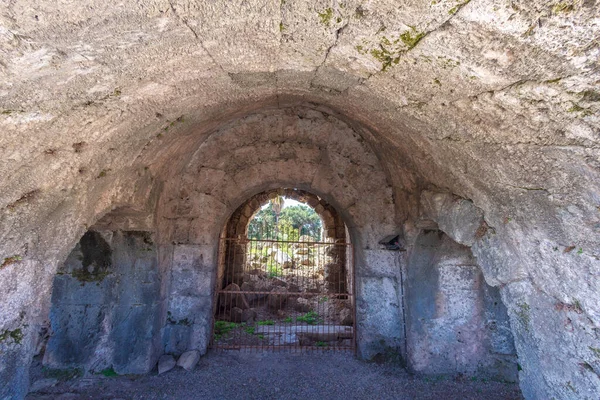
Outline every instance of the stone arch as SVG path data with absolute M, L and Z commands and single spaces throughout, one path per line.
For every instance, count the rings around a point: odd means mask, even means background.
M 375 353 L 385 351 L 386 346 L 396 347 L 401 341 L 400 312 L 397 299 L 399 286 L 395 264 L 385 265 L 385 255 L 378 248 L 378 240 L 396 231 L 394 198 L 385 170 L 373 150 L 351 126 L 327 113 L 309 109 L 270 110 L 234 120 L 214 131 L 188 160 L 186 166 L 166 182 L 158 206 L 158 236 L 165 254 L 173 254 L 172 258 L 165 259 L 164 267 L 170 275 L 168 311 L 174 321 L 189 319 L 190 326 L 167 324 L 164 339 L 167 353 L 181 353 L 189 348 L 206 349 L 210 333 L 207 329 L 213 317 L 213 294 L 216 286 L 218 245 L 217 240 L 228 219 L 249 199 L 258 194 L 281 188 L 292 188 L 314 194 L 333 207 L 347 226 L 355 251 L 358 337 L 359 351 L 363 357 L 369 358 Z M 390 315 L 367 316 L 368 308 L 378 308 Z M 191 281 L 204 283 L 190 288 Z
M 342 245 L 350 243 L 348 228 L 338 211 L 324 199 L 308 191 L 294 188 L 281 188 L 269 190 L 256 194 L 248 199 L 234 211 L 224 227 L 220 251 L 223 256 L 219 261 L 218 279 L 222 281 L 221 288 L 231 283 L 241 285 L 246 262 L 245 240 L 238 241 L 233 239 L 247 239 L 247 232 L 248 226 L 254 215 L 259 209 L 271 199 L 277 196 L 281 196 L 307 204 L 319 215 L 323 223 L 323 241 Z M 346 246 L 333 246 L 328 255 L 337 261 L 326 268 L 324 278 L 329 290 L 341 293 L 346 293 L 348 289 L 352 287 L 352 278 L 353 266 L 347 262 L 353 258 Z M 234 260 L 223 266 L 224 260 Z
M 256 194 L 249 199 L 232 214 L 226 226 L 225 235 L 229 238 L 246 236 L 248 225 L 260 207 L 276 196 L 282 196 L 306 204 L 315 210 L 323 222 L 324 236 L 324 240 L 330 240 L 334 242 L 337 240 L 346 241 L 346 227 L 341 217 L 335 208 L 322 198 L 307 191 L 298 189 L 283 188 L 281 189 L 275 189 Z

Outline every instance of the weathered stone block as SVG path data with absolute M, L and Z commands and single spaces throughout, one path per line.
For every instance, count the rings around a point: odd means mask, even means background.
M 197 364 L 200 358 L 200 353 L 196 350 L 192 350 L 184 353 L 180 356 L 177 362 L 177 366 L 181 367 L 189 371 L 193 370 Z

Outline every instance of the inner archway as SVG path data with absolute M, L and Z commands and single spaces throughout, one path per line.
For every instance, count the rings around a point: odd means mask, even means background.
M 352 253 L 347 227 L 334 207 L 318 196 L 304 190 L 284 188 L 266 191 L 251 197 L 232 214 L 223 230 L 220 244 L 212 348 L 242 348 L 246 349 L 285 348 L 290 350 L 319 349 L 355 350 L 354 322 L 355 316 Z

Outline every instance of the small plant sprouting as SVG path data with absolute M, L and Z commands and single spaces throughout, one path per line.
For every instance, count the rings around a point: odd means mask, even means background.
M 4 258 L 4 259 L 1 265 L 0 264 L 0 269 L 2 269 L 12 264 L 17 262 L 22 261 L 22 257 L 19 255 L 15 255 L 8 257 Z
M 580 247 L 577 252 L 578 255 L 583 254 L 583 249 Z
M 20 328 L 16 329 L 11 331 L 9 330 L 5 330 L 1 333 L 0 334 L 0 343 L 3 342 L 9 338 L 12 339 L 13 342 L 20 345 L 23 338 L 23 334 Z
M 118 376 L 118 375 L 112 367 L 108 368 L 107 368 L 99 372 L 101 374 L 106 377 L 114 377 Z
M 313 311 L 309 312 L 296 318 L 296 321 L 304 322 L 308 324 L 309 325 L 315 325 L 321 322 L 323 322 L 322 321 L 317 313 Z
M 314 344 L 318 347 L 327 347 L 328 345 L 327 343 L 322 341 L 319 341 Z
M 214 327 L 214 338 L 215 340 L 219 340 L 222 336 L 228 333 L 232 330 L 238 327 L 238 324 L 236 323 L 225 321 L 216 321 Z

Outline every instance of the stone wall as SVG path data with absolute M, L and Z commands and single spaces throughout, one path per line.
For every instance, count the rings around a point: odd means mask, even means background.
M 600 9 L 598 0 L 551 3 L 545 0 L 400 2 L 394 1 L 364 2 L 262 1 L 211 2 L 143 0 L 134 4 L 65 0 L 60 6 L 41 0 L 16 0 L 0 5 L 0 128 L 0 305 L 0 363 L 1 397 L 23 397 L 27 389 L 27 372 L 41 325 L 48 315 L 54 273 L 89 227 L 111 210 L 125 206 L 155 211 L 153 198 L 173 181 L 211 134 L 235 120 L 272 109 L 286 110 L 300 106 L 344 120 L 372 150 L 386 174 L 389 191 L 395 202 L 396 227 L 406 222 L 408 235 L 417 216 L 420 192 L 423 188 L 453 193 L 480 210 L 489 229 L 463 243 L 442 227 L 455 241 L 471 247 L 487 283 L 500 289 L 509 313 L 521 366 L 520 381 L 526 398 L 594 398 L 600 387 L 599 368 L 600 300 L 598 296 L 600 159 L 599 141 L 598 46 Z M 274 187 L 293 187 L 297 177 L 288 172 L 280 184 L 269 165 L 264 184 L 239 182 L 240 193 L 224 196 L 235 204 L 215 202 L 204 221 L 192 221 L 194 226 L 207 226 L 204 239 L 195 231 L 193 246 L 203 246 L 218 235 L 211 227 L 253 194 Z M 157 235 L 159 268 L 164 275 L 160 296 L 168 294 L 171 261 L 178 242 L 188 240 L 190 228 L 181 221 Z M 191 175 L 215 192 L 232 186 L 216 178 L 223 173 L 213 166 Z M 291 159 L 277 163 L 278 170 L 310 171 L 307 164 Z M 354 198 L 368 201 L 374 190 L 364 183 Z M 211 153 L 232 166 L 232 154 L 226 150 Z M 346 174 L 348 182 L 371 178 L 370 173 Z M 375 250 L 370 241 L 357 234 L 359 248 Z M 206 260 L 216 255 L 211 246 L 196 251 Z M 314 187 L 328 195 L 326 182 L 316 178 Z M 361 208 L 339 199 L 338 210 Z M 387 213 L 373 224 L 377 225 L 394 213 Z M 362 228 L 370 225 L 354 215 Z M 286 145 L 301 151 L 301 143 Z
M 212 134 L 193 156 L 183 171 L 171 171 L 176 176 L 166 184 L 159 206 L 159 235 L 165 246 L 173 246 L 174 257 L 171 263 L 171 281 L 169 313 L 177 321 L 188 318 L 190 325 L 171 324 L 166 327 L 167 343 L 181 343 L 167 349 L 176 353 L 184 351 L 186 345 L 205 353 L 212 319 L 218 239 L 231 214 L 253 196 L 272 189 L 291 187 L 312 192 L 337 209 L 348 226 L 351 240 L 355 246 L 359 344 L 361 356 L 368 358 L 389 348 L 397 348 L 401 341 L 400 318 L 397 297 L 396 264 L 387 264 L 379 260 L 380 254 L 373 253 L 367 258 L 365 249 L 376 247 L 379 239 L 394 232 L 395 213 L 391 190 L 384 171 L 374 153 L 353 129 L 331 115 L 301 108 L 259 114 L 235 121 Z M 388 328 L 382 329 L 379 319 L 370 316 L 371 310 L 389 311 L 385 318 L 391 321 Z M 385 274 L 375 273 L 367 264 L 379 263 Z M 196 282 L 194 286 L 182 291 L 183 281 Z M 393 288 L 384 292 L 379 292 L 378 287 Z M 397 306 L 389 307 L 390 301 Z
M 140 374 L 150 372 L 162 352 L 160 344 L 160 275 L 158 271 L 156 249 L 151 233 L 138 231 L 88 231 L 58 270 L 54 279 L 50 317 L 51 334 L 44 355 L 43 365 L 52 369 L 79 369 L 85 372 L 97 372 L 110 368 L 120 374 Z
M 438 230 L 427 230 L 419 235 L 411 249 L 407 268 L 405 296 L 407 327 L 408 367 L 415 372 L 430 374 L 461 374 L 507 381 L 517 381 L 517 372 L 516 352 L 506 310 L 498 290 L 485 284 L 481 270 L 474 259 L 468 247 L 460 245 Z

